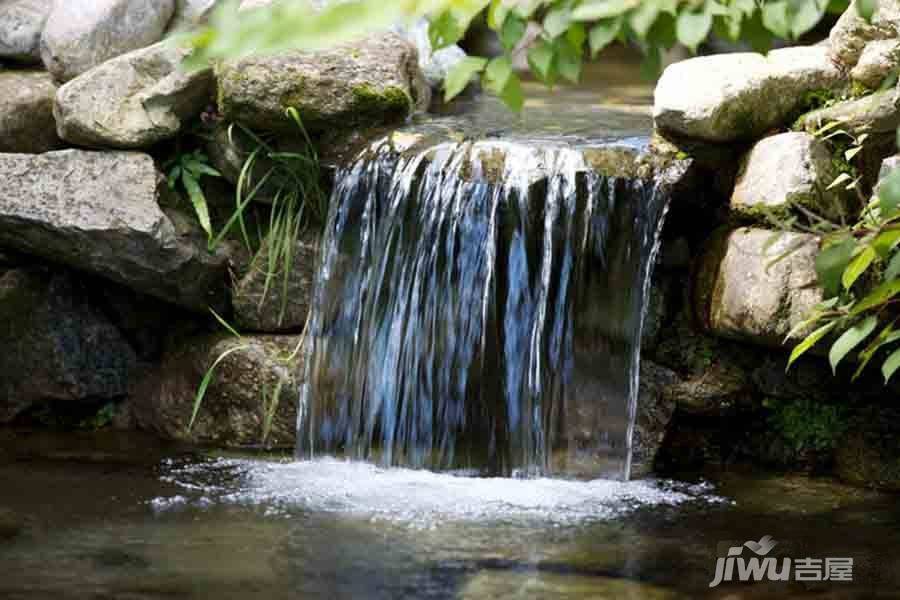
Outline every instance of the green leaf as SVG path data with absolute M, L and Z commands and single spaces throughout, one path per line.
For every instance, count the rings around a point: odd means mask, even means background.
M 892 170 L 878 185 L 876 192 L 879 199 L 882 216 L 887 217 L 891 216 L 896 213 L 900 204 L 900 168 Z
M 890 260 L 885 270 L 884 275 L 884 280 L 889 281 L 897 279 L 900 275 L 900 253 L 896 253 Z
M 643 1 L 628 15 L 628 21 L 631 28 L 637 35 L 639 39 L 646 39 L 648 33 L 656 20 L 659 13 L 659 6 L 657 2 L 653 1 Z
M 850 315 L 856 315 L 872 308 L 882 306 L 900 292 L 900 280 L 895 279 L 884 282 L 876 287 L 865 297 L 856 304 L 851 310 Z
M 828 184 L 828 187 L 824 190 L 830 190 L 835 188 L 842 184 L 853 180 L 849 173 L 842 173 L 833 179 L 835 180 Z
M 789 4 L 789 12 L 791 32 L 793 39 L 798 38 L 811 30 L 820 22 L 826 11 L 829 0 L 791 0 Z
M 695 12 L 684 10 L 678 16 L 676 23 L 676 30 L 677 40 L 695 52 L 700 43 L 706 39 L 712 26 L 712 15 L 709 11 Z
M 183 170 L 182 175 L 182 181 L 188 193 L 189 197 L 202 228 L 207 234 L 209 239 L 212 239 L 213 233 L 208 208 L 205 197 L 195 177 L 187 170 Z
M 787 0 L 776 0 L 776 1 L 763 3 L 762 8 L 762 21 L 764 26 L 771 32 L 781 38 L 789 38 L 791 34 L 791 28 L 788 16 L 788 4 Z
M 883 231 L 877 235 L 871 243 L 872 247 L 881 259 L 886 259 L 890 253 L 900 242 L 900 228 L 891 228 Z
M 851 351 L 869 336 L 875 329 L 878 323 L 878 319 L 876 315 L 872 315 L 846 330 L 835 342 L 832 346 L 829 352 L 829 359 L 833 372 L 836 373 L 836 369 L 838 365 L 846 356 Z
M 792 364 L 801 356 L 826 335 L 837 325 L 838 321 L 833 321 L 815 330 L 794 348 L 790 355 L 787 367 L 789 369 Z
M 882 369 L 882 373 L 886 384 L 888 383 L 893 375 L 900 367 L 900 349 L 898 349 L 888 356 L 888 357 L 883 364 Z
M 561 35 L 567 31 L 570 23 L 570 10 L 564 6 L 551 9 L 546 15 L 543 22 L 543 28 L 547 35 L 552 39 Z
M 653 81 L 658 78 L 662 69 L 662 53 L 659 47 L 651 46 L 645 49 L 644 57 L 640 66 L 640 73 L 642 78 L 648 81 Z
M 519 17 L 523 19 L 528 19 L 543 2 L 543 0 L 519 0 L 516 2 L 512 3 L 512 11 Z
M 742 36 L 750 44 L 754 51 L 761 53 L 766 53 L 771 48 L 773 41 L 773 35 L 764 25 L 762 19 L 762 14 L 760 10 L 755 10 L 744 20 Z
M 819 285 L 824 289 L 826 299 L 840 294 L 842 275 L 852 259 L 856 246 L 856 242 L 852 237 L 848 237 L 839 242 L 831 244 L 820 251 L 815 260 L 815 264 Z
M 514 15 L 510 15 L 506 19 L 502 27 L 500 34 L 501 43 L 507 52 L 512 52 L 521 39 L 526 29 L 526 22 Z
M 842 282 L 844 289 L 849 290 L 860 276 L 867 270 L 874 260 L 876 256 L 876 252 L 871 246 L 867 246 L 862 251 L 857 254 L 844 271 L 842 277 Z
M 519 77 L 513 73 L 510 77 L 506 85 L 500 93 L 499 96 L 508 108 L 514 112 L 521 112 L 524 102 L 524 97 Z
M 877 8 L 877 0 L 856 0 L 855 3 L 858 15 L 867 22 L 871 22 Z
M 559 73 L 562 77 L 571 83 L 576 84 L 579 82 L 582 68 L 582 54 L 565 39 L 557 42 L 556 47 L 556 66 Z
M 433 49 L 437 50 L 454 44 L 462 38 L 465 33 L 465 27 L 462 26 L 454 15 L 449 10 L 443 12 L 435 19 L 430 22 L 429 27 L 429 39 Z
M 504 25 L 510 10 L 510 8 L 504 0 L 492 0 L 487 15 L 487 22 L 489 27 L 495 31 L 500 31 L 503 26 Z
M 861 374 L 879 349 L 884 346 L 894 343 L 900 339 L 900 332 L 893 331 L 896 321 L 888 324 L 872 341 L 864 350 L 860 352 L 860 362 L 851 380 L 856 380 Z
M 176 186 L 182 170 L 180 166 L 175 166 L 169 173 L 167 178 L 167 182 L 169 189 L 174 190 Z
M 623 21 L 621 17 L 606 19 L 600 21 L 591 28 L 589 34 L 589 45 L 592 57 L 594 57 L 614 40 L 620 32 L 621 26 Z
M 475 57 L 466 57 L 453 66 L 447 74 L 444 82 L 445 92 L 445 101 L 448 101 L 460 94 L 470 82 L 473 76 L 483 71 L 488 62 L 487 59 Z
M 569 42 L 578 52 L 582 52 L 584 44 L 587 39 L 587 32 L 585 26 L 581 23 L 575 23 L 571 25 L 566 33 L 566 38 Z
M 532 71 L 545 83 L 551 85 L 555 81 L 554 60 L 554 54 L 553 45 L 542 39 L 539 43 L 531 47 L 527 54 L 528 63 Z
M 861 146 L 855 146 L 845 151 L 844 156 L 846 161 L 851 161 L 858 153 L 862 151 L 863 147 Z
M 572 11 L 571 19 L 579 21 L 593 21 L 622 15 L 639 4 L 639 0 L 585 0 Z
M 503 56 L 491 59 L 484 72 L 482 81 L 484 86 L 490 91 L 498 95 L 500 95 L 508 83 L 513 73 L 512 67 L 509 59 Z
M 185 168 L 189 170 L 197 179 L 204 175 L 215 177 L 222 177 L 221 173 L 207 164 L 198 160 L 187 160 L 183 163 Z

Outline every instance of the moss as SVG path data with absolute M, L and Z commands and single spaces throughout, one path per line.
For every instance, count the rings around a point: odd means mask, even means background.
M 849 99 L 858 99 L 872 94 L 875 90 L 870 88 L 858 81 L 853 81 L 850 86 L 848 93 Z
M 393 115 L 404 117 L 412 110 L 412 100 L 407 92 L 398 86 L 387 86 L 379 91 L 366 83 L 352 88 L 351 92 L 354 98 L 353 107 L 357 119 L 385 115 Z
M 819 400 L 805 398 L 787 402 L 768 401 L 764 404 L 773 410 L 771 421 L 776 430 L 796 452 L 809 451 L 824 452 L 833 450 L 849 428 L 848 410 L 846 406 L 823 403 Z

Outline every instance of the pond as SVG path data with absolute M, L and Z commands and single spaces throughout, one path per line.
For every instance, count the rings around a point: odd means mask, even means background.
M 673 479 L 628 482 L 486 479 L 421 471 L 389 470 L 332 460 L 296 464 L 282 456 L 214 456 L 192 449 L 169 446 L 133 433 L 58 434 L 5 429 L 0 464 L 0 597 L 12 599 L 61 598 L 240 598 L 244 599 L 317 598 L 871 598 L 899 584 L 900 510 L 895 497 L 843 486 L 827 479 L 725 472 L 680 474 Z M 770 535 L 779 543 L 772 555 L 783 557 L 853 557 L 853 581 L 725 583 L 711 589 L 718 550 Z

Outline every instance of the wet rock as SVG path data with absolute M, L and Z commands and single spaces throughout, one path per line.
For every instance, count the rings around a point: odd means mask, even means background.
M 185 71 L 180 64 L 190 51 L 165 41 L 114 58 L 66 83 L 58 91 L 54 108 L 59 135 L 70 143 L 88 147 L 143 148 L 177 135 L 186 121 L 200 113 L 212 100 L 214 83 L 211 69 Z
M 697 277 L 694 282 L 694 299 L 696 315 L 704 328 L 714 335 L 771 346 L 781 346 L 788 332 L 807 317 L 813 307 L 823 299 L 822 290 L 816 285 L 817 279 L 814 264 L 819 247 L 819 238 L 807 234 L 776 232 L 763 229 L 741 228 L 715 235 L 703 252 Z M 786 342 L 797 343 L 807 332 L 801 332 Z
M 41 42 L 41 54 L 44 64 L 57 81 L 65 82 L 112 58 L 128 52 L 148 46 L 160 40 L 174 12 L 174 0 L 69 0 L 62 2 L 56 2 L 46 23 Z
M 900 40 L 894 39 L 873 41 L 866 45 L 856 65 L 851 71 L 851 78 L 870 89 L 877 89 L 888 76 L 900 66 Z
M 130 379 L 137 365 L 136 355 L 122 333 L 111 323 L 92 296 L 92 288 L 97 283 L 70 272 L 43 266 L 31 266 L 8 270 L 0 274 L 0 344 L 4 349 L 0 356 L 0 423 L 10 421 L 36 403 L 46 401 L 93 402 L 123 397 L 127 392 Z
M 900 491 L 900 448 L 896 445 L 900 430 L 898 426 L 900 415 L 896 409 L 886 407 L 882 405 L 864 411 L 854 419 L 846 435 L 836 447 L 835 464 L 835 472 L 842 480 L 857 485 L 895 491 Z
M 868 44 L 874 41 L 896 39 L 900 33 L 900 5 L 894 0 L 878 0 L 871 22 L 867 22 L 859 16 L 856 2 L 852 2 L 832 29 L 829 36 L 829 56 L 844 69 L 850 69 L 856 65 Z
M 0 71 L 0 88 L 3 92 L 0 96 L 0 152 L 41 153 L 60 147 L 61 142 L 57 136 L 53 110 L 53 99 L 57 89 L 48 73 L 35 71 Z
M 268 243 L 264 245 L 251 262 L 245 275 L 235 283 L 233 294 L 233 305 L 236 323 L 243 330 L 265 332 L 296 331 L 303 329 L 312 297 L 318 263 L 319 234 L 313 230 L 302 233 L 294 250 L 294 260 L 286 278 L 280 263 L 269 267 Z
M 157 371 L 140 386 L 139 396 L 148 400 L 135 403 L 132 408 L 138 425 L 168 438 L 227 446 L 238 446 L 264 444 L 275 446 L 293 445 L 295 438 L 299 358 L 292 355 L 301 338 L 297 336 L 246 336 L 238 338 L 216 334 L 173 341 Z M 220 363 L 199 409 L 193 428 L 188 431 L 198 388 L 204 376 L 213 363 L 226 352 L 230 352 Z
M 808 92 L 834 89 L 843 86 L 843 76 L 827 57 L 827 48 L 821 46 L 787 48 L 770 52 L 768 56 L 752 53 L 739 53 L 698 57 L 675 63 L 666 68 L 656 87 L 653 114 L 657 127 L 665 134 L 714 142 L 725 142 L 758 138 L 770 129 L 783 125 L 801 107 Z
M 900 94 L 897 89 L 887 89 L 859 98 L 843 101 L 831 106 L 809 112 L 799 118 L 794 128 L 812 133 L 829 123 L 835 121 L 841 121 L 841 128 L 858 135 L 863 133 L 876 134 L 893 134 L 900 123 Z
M 806 208 L 827 218 L 839 219 L 841 215 L 847 213 L 846 198 L 838 189 L 827 190 L 828 186 L 839 174 L 833 163 L 831 153 L 825 143 L 806 133 L 788 132 L 764 138 L 754 145 L 742 161 L 730 202 L 730 210 L 741 218 L 767 223 L 766 216 L 773 214 L 781 218 L 788 218 L 794 205 Z
M 8 539 L 16 537 L 23 530 L 23 525 L 17 514 L 6 508 L 0 507 L 0 540 Z
M 674 398 L 665 390 L 680 380 L 675 372 L 645 360 L 641 364 L 641 372 L 637 415 L 632 440 L 632 477 L 642 477 L 651 473 L 656 455 L 662 445 L 667 429 L 675 410 Z
M 178 213 L 164 214 L 157 202 L 157 190 L 161 177 L 149 156 L 138 153 L 67 150 L 38 155 L 0 154 L 0 230 L 0 245 L 97 274 L 142 292 L 190 309 L 205 312 L 209 306 L 222 308 L 225 304 L 224 273 L 227 258 L 222 250 L 212 254 L 207 251 L 204 238 L 191 220 L 178 218 Z
M 285 109 L 295 107 L 308 131 L 319 132 L 331 129 L 347 129 L 363 125 L 402 121 L 418 107 L 427 107 L 430 92 L 418 68 L 415 48 L 396 34 L 384 34 L 328 50 L 316 52 L 297 51 L 262 57 L 254 57 L 223 63 L 218 70 L 218 103 L 220 112 L 229 120 L 243 122 L 257 128 L 299 134 L 297 125 L 285 115 Z
M 0 58 L 28 64 L 41 63 L 40 48 L 41 34 L 53 4 L 53 0 L 7 0 L 0 4 Z

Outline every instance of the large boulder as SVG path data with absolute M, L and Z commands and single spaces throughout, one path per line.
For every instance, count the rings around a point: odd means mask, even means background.
M 813 235 L 772 231 L 754 228 L 741 228 L 714 235 L 701 257 L 699 270 L 694 282 L 694 308 L 699 321 L 706 330 L 715 335 L 770 346 L 780 346 L 789 332 L 808 317 L 813 307 L 824 299 L 822 291 L 816 284 L 815 258 L 819 250 L 819 238 Z M 808 332 L 800 332 L 787 341 L 794 344 Z
M 831 153 L 825 143 L 809 134 L 800 132 L 788 132 L 764 138 L 754 145 L 742 161 L 730 201 L 730 211 L 743 218 L 765 223 L 767 214 L 785 218 L 789 216 L 793 207 L 802 207 L 827 218 L 838 218 L 847 211 L 843 187 L 827 190 L 839 173 L 833 162 Z
M 821 46 L 787 48 L 773 51 L 766 56 L 754 53 L 739 53 L 698 57 L 675 63 L 666 68 L 656 87 L 653 113 L 656 124 L 663 134 L 712 142 L 725 142 L 754 139 L 772 129 L 783 125 L 802 107 L 808 92 L 837 89 L 844 84 L 844 76 L 829 59 L 826 48 Z
M 211 69 L 185 71 L 180 62 L 191 52 L 165 41 L 114 58 L 66 83 L 58 91 L 54 108 L 59 136 L 73 144 L 92 147 L 142 148 L 177 135 L 186 121 L 197 115 L 213 100 L 213 77 Z
M 75 274 L 58 269 L 40 266 L 24 266 L 5 270 L 0 267 L 0 344 L 4 348 L 0 355 L 0 423 L 8 422 L 37 403 L 50 401 L 91 402 L 121 398 L 127 394 L 129 383 L 137 365 L 137 356 L 124 336 L 107 318 L 93 294 L 97 284 Z
M 53 0 L 4 0 L 0 5 L 0 59 L 4 59 L 31 64 L 40 63 L 41 59 L 40 50 L 40 42 L 43 29 L 53 4 Z
M 65 82 L 112 58 L 128 52 L 148 46 L 160 40 L 174 12 L 174 0 L 66 0 L 55 3 L 44 29 L 41 42 L 41 57 L 46 67 L 58 81 Z
M 138 153 L 65 150 L 37 155 L 0 153 L 0 245 L 97 274 L 142 292 L 194 310 L 205 312 L 208 306 L 223 308 L 226 296 L 224 288 L 227 257 L 221 252 L 214 254 L 207 251 L 204 239 L 182 219 L 175 223 L 157 204 L 157 194 L 161 179 L 150 156 Z
M 53 100 L 56 90 L 51 77 L 46 72 L 30 71 L 0 71 L 0 88 L 3 92 L 0 96 L 0 152 L 41 153 L 60 147 L 61 142 L 57 136 L 53 110 Z
M 900 491 L 900 450 L 897 443 L 900 428 L 897 424 L 900 413 L 895 407 L 880 405 L 862 409 L 850 419 L 850 424 L 845 435 L 836 446 L 835 461 L 835 472 L 844 481 L 857 485 L 895 491 Z
M 220 112 L 227 120 L 243 122 L 251 127 L 296 134 L 298 126 L 284 114 L 288 107 L 296 107 L 307 131 L 317 132 L 402 121 L 418 107 L 426 107 L 430 93 L 418 66 L 415 48 L 395 33 L 367 37 L 360 41 L 319 52 L 297 51 L 224 62 L 218 69 L 218 103 Z
M 206 22 L 218 0 L 175 0 L 175 12 L 168 26 L 168 32 L 177 32 L 188 31 Z
M 301 338 L 297 336 L 245 336 L 241 338 L 218 334 L 174 340 L 155 373 L 140 385 L 137 396 L 141 401 L 133 403 L 132 408 L 137 424 L 167 438 L 227 446 L 265 445 L 288 446 L 295 444 L 300 360 L 295 351 Z M 222 356 L 199 408 L 193 426 L 189 429 L 199 386 L 209 369 Z
M 855 0 L 844 12 L 830 32 L 828 48 L 830 57 L 843 69 L 849 69 L 855 66 L 864 52 L 868 44 L 874 41 L 896 39 L 900 33 L 900 4 L 895 0 L 877 0 L 877 6 L 870 23 L 859 16 Z
M 320 236 L 317 232 L 309 230 L 301 234 L 293 251 L 293 261 L 286 275 L 282 264 L 269 265 L 269 244 L 265 243 L 250 263 L 244 275 L 236 282 L 233 292 L 233 306 L 236 323 L 242 330 L 265 332 L 295 331 L 302 330 L 306 322 L 315 281 Z

